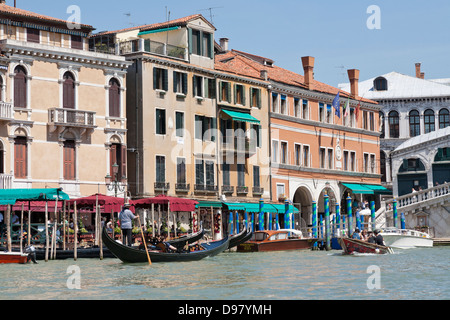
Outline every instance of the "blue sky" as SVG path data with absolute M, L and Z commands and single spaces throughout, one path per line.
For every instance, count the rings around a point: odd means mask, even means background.
M 339 83 L 349 81 L 345 70 L 355 68 L 360 69 L 360 81 L 393 71 L 414 76 L 414 63 L 421 62 L 425 78 L 450 78 L 450 36 L 450 1 L 444 0 L 421 1 L 417 0 L 397 0 L 393 1 L 377 0 L 345 0 L 341 1 L 323 0 L 310 1 L 292 0 L 230 0 L 226 1 L 208 0 L 63 0 L 56 1 L 43 0 L 17 0 L 17 7 L 62 19 L 68 19 L 67 6 L 78 5 L 81 10 L 81 23 L 93 25 L 98 31 L 119 29 L 135 25 L 166 21 L 166 6 L 172 20 L 196 13 L 202 13 L 207 19 L 211 19 L 208 8 L 212 8 L 213 23 L 217 29 L 215 38 L 226 37 L 230 39 L 230 48 L 248 52 L 273 59 L 278 66 L 303 74 L 301 56 L 311 55 L 315 57 L 315 79 L 334 86 Z M 366 21 L 372 16 L 366 12 L 369 5 L 378 5 L 381 15 L 380 23 L 381 29 L 371 30 L 367 28 Z M 13 5 L 13 0 L 7 0 L 7 4 Z

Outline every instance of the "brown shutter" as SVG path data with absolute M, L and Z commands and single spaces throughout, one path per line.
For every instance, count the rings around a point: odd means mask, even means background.
M 72 49 L 76 49 L 83 50 L 83 40 L 81 36 L 72 35 L 71 38 L 71 47 Z
M 113 165 L 117 160 L 117 145 L 113 144 L 110 148 L 110 175 L 114 181 Z
M 75 84 L 74 79 L 71 73 L 67 71 L 64 75 L 63 90 L 63 108 L 75 109 Z
M 109 96 L 109 115 L 112 117 L 120 117 L 120 86 L 117 80 L 113 79 L 110 81 Z
M 27 42 L 29 42 L 40 43 L 40 31 L 37 29 L 33 29 L 27 28 Z
M 64 179 L 67 180 L 75 180 L 75 145 L 74 141 L 65 141 L 64 144 L 64 160 L 63 158 L 64 166 Z
M 120 178 L 128 176 L 127 175 L 127 147 L 126 145 L 122 145 L 121 154 L 121 174 L 122 176 Z
M 15 140 L 14 161 L 14 165 L 15 177 L 21 179 L 25 179 L 27 176 L 27 141 L 25 137 L 17 137 Z
M 27 106 L 27 98 L 26 73 L 25 71 L 22 67 L 18 66 L 20 67 L 16 67 L 15 71 L 14 82 L 14 106 L 17 107 L 22 108 L 26 108 Z

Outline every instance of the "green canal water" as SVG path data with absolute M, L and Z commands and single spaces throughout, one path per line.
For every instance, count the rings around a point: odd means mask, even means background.
M 202 300 L 206 299 L 223 300 L 258 300 L 327 299 L 398 300 L 450 299 L 450 247 L 437 247 L 425 249 L 396 250 L 394 255 L 368 255 L 346 256 L 339 251 L 290 251 L 266 253 L 243 253 L 229 252 L 197 262 L 140 264 L 125 264 L 117 259 L 95 259 L 61 260 L 22 265 L 0 265 L 0 299 L 90 300 L 95 299 L 102 299 Z M 76 284 L 80 285 L 78 290 Z

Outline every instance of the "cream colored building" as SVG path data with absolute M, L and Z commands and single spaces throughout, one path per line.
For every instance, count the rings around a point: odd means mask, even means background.
M 72 197 L 86 196 L 97 192 L 113 194 L 106 188 L 105 177 L 112 175 L 115 161 L 120 166 L 117 175 L 120 180 L 126 171 L 126 71 L 130 63 L 120 56 L 89 51 L 88 37 L 94 28 L 83 24 L 76 28 L 64 21 L 19 9 L 0 3 L 0 44 L 1 48 L 0 65 L 1 98 L 0 109 L 0 188 L 29 188 L 60 187 Z

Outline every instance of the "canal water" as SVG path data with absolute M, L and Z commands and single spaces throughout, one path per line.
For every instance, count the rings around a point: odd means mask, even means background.
M 450 247 L 437 247 L 425 249 L 396 250 L 394 255 L 362 255 L 350 256 L 342 255 L 340 251 L 291 251 L 264 253 L 244 253 L 228 252 L 197 262 L 140 264 L 126 264 L 117 259 L 96 259 L 60 260 L 23 265 L 0 265 L 0 299 L 90 300 L 97 299 L 208 300 L 258 300 L 327 299 L 399 300 L 450 299 Z

